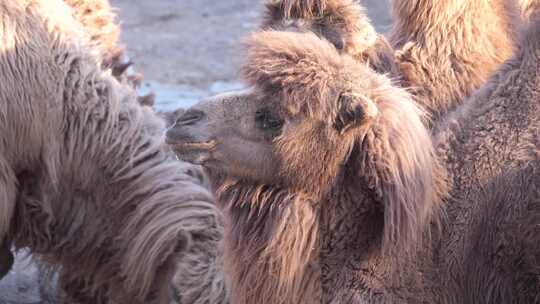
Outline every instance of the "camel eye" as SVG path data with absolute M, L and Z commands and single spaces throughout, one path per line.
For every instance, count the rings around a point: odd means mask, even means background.
M 262 130 L 274 132 L 279 131 L 283 125 L 283 121 L 277 117 L 268 109 L 264 108 L 264 109 L 257 110 L 255 114 L 255 122 L 258 128 L 262 129 Z

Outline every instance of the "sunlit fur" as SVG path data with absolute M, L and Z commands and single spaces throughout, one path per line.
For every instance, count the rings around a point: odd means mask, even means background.
M 84 30 L 90 39 L 90 45 L 99 51 L 101 59 L 101 66 L 105 69 L 110 69 L 112 75 L 120 81 L 128 84 L 137 89 L 140 85 L 143 78 L 142 74 L 136 73 L 132 73 L 128 74 L 128 68 L 134 63 L 126 58 L 124 47 L 120 41 L 120 34 L 121 30 L 115 13 L 108 0 L 65 0 L 63 1 L 71 7 L 74 18 L 82 24 Z M 152 106 L 154 103 L 154 95 L 151 93 L 137 98 L 142 105 Z
M 68 293 L 67 303 L 166 303 L 172 274 L 178 255 L 202 238 L 194 236 L 214 235 L 220 227 L 211 196 L 196 179 L 185 173 L 191 166 L 172 160 L 165 149 L 162 136 L 164 123 L 149 109 L 139 105 L 132 88 L 120 84 L 110 75 L 99 68 L 100 57 L 90 43 L 84 29 L 73 17 L 69 7 L 59 0 L 36 0 L 18 1 L 2 0 L 0 4 L 0 83 L 0 235 L 16 248 L 28 247 L 33 254 L 58 272 L 61 287 Z

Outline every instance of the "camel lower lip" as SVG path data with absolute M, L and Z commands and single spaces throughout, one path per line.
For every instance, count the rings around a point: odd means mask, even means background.
M 215 142 L 213 141 L 208 141 L 210 142 L 194 143 L 196 142 L 190 143 L 172 143 L 171 146 L 176 150 L 186 151 L 189 150 L 210 150 L 214 148 L 215 146 Z

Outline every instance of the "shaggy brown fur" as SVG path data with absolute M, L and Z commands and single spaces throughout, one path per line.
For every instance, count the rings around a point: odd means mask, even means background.
M 389 36 L 391 48 L 383 36 L 376 34 L 359 3 L 352 0 L 281 0 L 270 1 L 263 26 L 278 29 L 298 28 L 303 31 L 310 30 L 332 42 L 337 48 L 363 62 L 368 62 L 376 71 L 387 73 L 402 80 L 401 85 L 409 89 L 420 104 L 428 110 L 434 122 L 458 105 L 476 89 L 480 87 L 498 66 L 512 55 L 516 41 L 519 21 L 519 13 L 515 0 L 463 0 L 451 1 L 429 0 L 393 0 L 394 24 L 392 32 Z
M 73 10 L 73 14 L 75 18 L 82 23 L 85 31 L 90 37 L 91 44 L 98 50 L 102 58 L 101 64 L 104 69 L 111 69 L 112 75 L 121 81 L 125 81 L 135 88 L 139 87 L 143 77 L 138 73 L 128 75 L 127 70 L 133 63 L 130 61 L 125 62 L 124 48 L 120 43 L 120 27 L 116 21 L 116 16 L 108 0 L 64 0 Z M 153 94 L 144 95 L 139 97 L 139 101 L 142 105 L 153 106 L 155 98 Z
M 453 282 L 453 286 L 463 297 L 460 302 L 471 302 L 473 298 L 483 299 L 477 303 L 536 303 L 540 301 L 540 260 L 539 251 L 540 193 L 539 189 L 540 121 L 540 17 L 536 19 L 522 37 L 520 50 L 514 58 L 505 63 L 486 85 L 453 114 L 439 128 L 436 139 L 440 156 L 446 162 L 453 185 L 452 196 L 459 200 L 478 204 L 448 205 L 449 223 L 458 222 L 467 227 L 466 234 L 460 235 L 464 229 L 457 224 L 443 232 L 441 238 L 450 245 L 441 248 L 440 256 L 448 258 L 440 261 L 443 276 L 440 281 Z M 483 295 L 477 293 L 482 290 L 490 290 Z M 464 249 L 459 252 L 455 247 Z
M 187 160 L 204 165 L 210 174 L 220 204 L 227 214 L 225 239 L 224 264 L 233 303 L 536 303 L 540 298 L 539 228 L 540 214 L 540 139 L 540 76 L 540 18 L 523 37 L 520 52 L 503 66 L 486 85 L 436 129 L 437 158 L 428 131 L 422 123 L 423 114 L 405 91 L 394 86 L 389 80 L 347 56 L 338 54 L 334 46 L 310 33 L 266 32 L 256 34 L 248 41 L 248 54 L 244 72 L 251 90 L 214 97 L 189 109 L 167 133 L 168 142 Z
M 36 0 L 18 1 L 2 0 L 0 4 L 0 42 L 0 118 L 0 235 L 16 248 L 29 247 L 33 254 L 58 271 L 60 284 L 67 293 L 69 303 L 167 303 L 170 280 L 181 253 L 201 241 L 205 242 L 205 236 L 213 237 L 220 228 L 211 196 L 197 180 L 186 174 L 187 165 L 171 160 L 162 142 L 163 122 L 149 109 L 139 105 L 131 88 L 121 84 L 97 67 L 99 59 L 78 22 L 72 18 L 69 7 L 59 0 Z
M 106 69 L 111 69 L 112 75 L 121 81 L 126 81 L 136 89 L 142 80 L 142 74 L 126 75 L 127 68 L 132 65 L 132 62 L 126 62 L 123 60 L 124 54 L 124 50 L 119 41 L 120 31 L 119 25 L 116 22 L 116 16 L 107 0 L 65 0 L 66 4 L 70 5 L 73 10 L 74 17 L 82 24 L 85 31 L 90 37 L 91 44 L 99 53 L 102 58 L 101 66 Z M 13 262 L 13 256 L 8 248 L 1 249 L 0 257 L 3 261 L 0 271 L 0 278 L 6 274 Z M 154 96 L 152 93 L 147 95 L 138 97 L 138 101 L 143 105 L 152 106 L 154 103 Z

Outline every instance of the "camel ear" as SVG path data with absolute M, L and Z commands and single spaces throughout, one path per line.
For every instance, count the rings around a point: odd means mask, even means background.
M 333 126 L 338 132 L 343 133 L 350 129 L 356 128 L 367 124 L 375 119 L 378 114 L 378 110 L 374 102 L 369 98 L 363 95 L 349 92 L 340 93 L 338 100 L 338 110 L 334 119 Z

